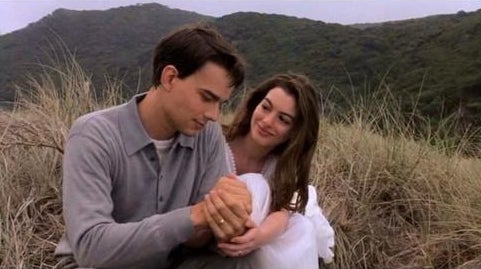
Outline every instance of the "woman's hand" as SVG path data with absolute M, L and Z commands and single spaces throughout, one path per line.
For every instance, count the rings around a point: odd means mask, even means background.
M 289 212 L 283 209 L 282 210 L 270 213 L 266 218 L 259 226 L 251 228 L 244 234 L 233 238 L 227 242 L 220 242 L 218 245 L 219 249 L 229 256 L 236 257 L 243 256 L 255 250 L 268 243 L 285 231 L 287 227 L 289 216 Z
M 219 243 L 218 245 L 219 249 L 227 255 L 233 257 L 237 257 L 244 256 L 257 249 L 262 246 L 265 242 L 261 239 L 263 238 L 261 230 L 257 227 L 249 229 L 244 235 L 234 237 L 231 241 L 224 243 Z

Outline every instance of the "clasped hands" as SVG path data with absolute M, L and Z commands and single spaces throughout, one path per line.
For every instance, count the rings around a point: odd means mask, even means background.
M 205 196 L 204 203 L 204 214 L 209 226 L 217 240 L 219 249 L 229 256 L 243 256 L 255 249 L 255 235 L 256 231 L 255 224 L 250 217 L 252 210 L 252 205 L 251 196 L 244 182 L 240 180 L 234 175 L 230 175 L 225 177 L 220 178 L 214 188 Z

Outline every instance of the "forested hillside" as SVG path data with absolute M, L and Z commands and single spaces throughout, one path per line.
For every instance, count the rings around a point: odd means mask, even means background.
M 43 65 L 55 65 L 55 57 L 62 59 L 65 47 L 74 54 L 77 61 L 92 74 L 94 84 L 101 89 L 106 77 L 122 79 L 131 91 L 135 91 L 139 79 L 143 82 L 147 81 L 150 74 L 150 69 L 143 69 L 149 67 L 151 51 L 162 36 L 172 29 L 180 25 L 202 21 L 210 21 L 210 17 L 190 12 L 170 8 L 157 4 L 145 4 L 133 6 L 116 8 L 105 11 L 78 11 L 59 9 L 51 14 L 21 30 L 0 37 L 0 101 L 4 100 L 11 101 L 13 97 L 13 83 L 22 83 L 27 75 L 37 73 Z
M 334 92 L 332 99 L 340 108 L 348 104 L 342 95 L 348 96 L 365 94 L 378 89 L 381 83 L 386 83 L 396 98 L 400 100 L 407 113 L 411 111 L 415 102 L 417 112 L 436 120 L 453 114 L 464 126 L 478 125 L 481 114 L 481 47 L 481 11 L 429 17 L 417 19 L 379 24 L 358 26 L 346 26 L 285 16 L 254 13 L 237 13 L 217 18 L 165 7 L 158 4 L 146 4 L 100 11 L 74 11 L 61 9 L 21 30 L 0 37 L 0 100 L 11 101 L 14 95 L 12 83 L 22 83 L 27 75 L 37 71 L 40 63 L 49 65 L 53 56 L 61 57 L 61 46 L 67 47 L 86 70 L 90 72 L 97 90 L 101 90 L 107 77 L 120 78 L 125 83 L 126 95 L 146 89 L 151 74 L 150 61 L 153 47 L 166 32 L 182 24 L 201 21 L 209 21 L 234 42 L 245 57 L 249 65 L 246 84 L 250 86 L 273 73 L 291 71 L 303 72 L 310 76 L 324 92 Z

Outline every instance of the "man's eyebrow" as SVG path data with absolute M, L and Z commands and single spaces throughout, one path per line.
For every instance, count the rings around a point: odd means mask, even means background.
M 211 90 L 202 88 L 199 89 L 205 94 L 209 96 L 208 97 L 216 101 L 220 101 L 221 99 L 218 95 L 214 94 Z

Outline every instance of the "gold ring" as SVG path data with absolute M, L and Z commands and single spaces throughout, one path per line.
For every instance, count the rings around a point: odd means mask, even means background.
M 222 218 L 217 222 L 221 225 L 225 223 L 225 220 Z

